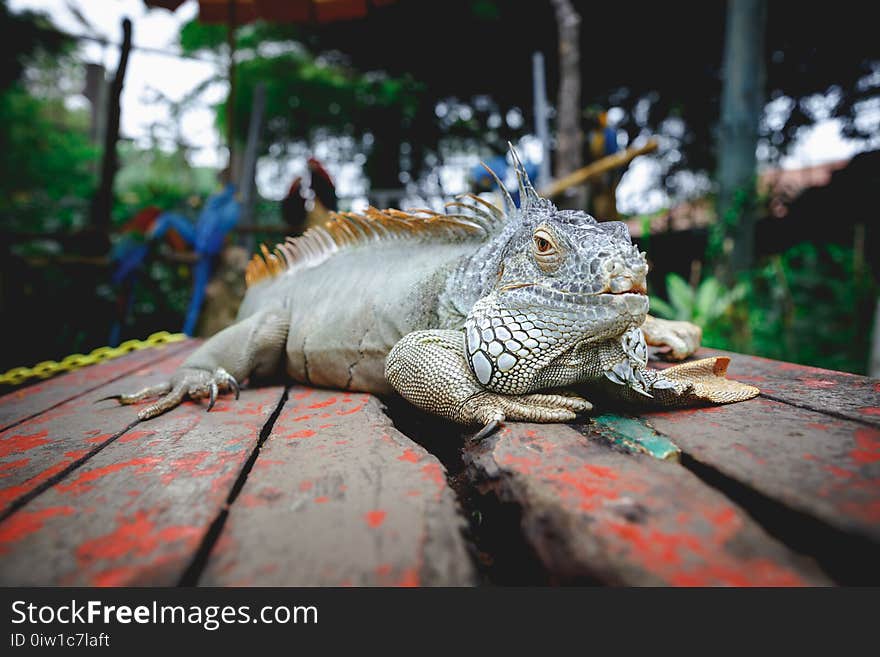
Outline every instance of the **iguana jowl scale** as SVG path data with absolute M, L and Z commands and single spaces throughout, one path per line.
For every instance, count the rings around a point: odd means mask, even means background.
M 756 388 L 724 378 L 728 358 L 712 358 L 678 365 L 662 371 L 647 369 L 647 343 L 668 346 L 681 359 L 697 349 L 701 331 L 691 324 L 647 317 L 646 258 L 632 243 L 624 223 L 598 221 L 581 211 L 561 210 L 535 192 L 515 152 L 511 150 L 520 187 L 521 207 L 517 209 L 502 185 L 504 208 L 498 208 L 473 195 L 450 205 L 456 214 L 392 210 L 337 214 L 326 224 L 254 257 L 247 270 L 248 289 L 236 323 L 206 341 L 182 365 L 170 382 L 117 398 L 124 404 L 164 395 L 138 413 L 143 420 L 172 409 L 186 397 L 214 399 L 220 391 L 238 390 L 237 381 L 283 368 L 292 379 L 314 385 L 383 394 L 396 391 L 419 408 L 464 424 L 493 428 L 505 420 L 548 422 L 569 421 L 593 405 L 570 390 L 601 392 L 637 404 L 669 406 L 742 401 L 759 394 Z

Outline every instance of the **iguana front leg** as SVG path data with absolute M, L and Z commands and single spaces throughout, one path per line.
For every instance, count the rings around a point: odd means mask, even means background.
M 702 335 L 702 331 L 700 327 L 692 323 L 684 321 L 664 320 L 647 315 L 641 328 L 647 344 L 654 347 L 661 347 L 657 351 L 669 360 L 682 360 L 696 351 L 700 346 Z
M 263 375 L 270 374 L 279 366 L 286 341 L 290 318 L 289 310 L 280 305 L 257 313 L 225 329 L 209 339 L 188 357 L 168 382 L 147 388 L 133 394 L 122 394 L 111 397 L 123 404 L 131 404 L 161 395 L 160 399 L 138 412 L 138 419 L 145 420 L 170 410 L 187 398 L 193 399 L 210 398 L 207 410 L 211 409 L 218 394 L 222 392 L 234 391 L 238 398 L 238 383 L 252 374 Z
M 483 425 L 484 429 L 474 438 L 487 434 L 505 420 L 540 422 L 564 422 L 574 420 L 578 414 L 592 409 L 592 403 L 572 393 L 543 393 L 512 395 L 499 394 L 485 389 L 475 378 L 465 357 L 465 338 L 463 332 L 450 330 L 425 330 L 407 334 L 393 347 L 386 360 L 385 375 L 390 384 L 408 401 L 419 408 L 465 425 Z
M 647 369 L 645 348 L 638 330 L 633 329 L 625 333 L 616 341 L 610 341 L 600 346 L 596 354 L 604 377 L 600 381 L 602 391 L 609 396 L 637 406 L 660 407 L 680 407 L 739 402 L 755 397 L 760 393 L 758 388 L 726 378 L 726 372 L 730 359 L 726 357 L 707 358 L 676 365 L 663 370 Z

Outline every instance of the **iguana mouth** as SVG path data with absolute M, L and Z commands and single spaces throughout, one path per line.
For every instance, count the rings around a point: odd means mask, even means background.
M 616 296 L 626 295 L 630 294 L 642 296 L 646 296 L 647 292 L 646 288 L 644 284 L 640 284 L 627 290 L 614 292 L 608 289 L 599 294 L 606 294 Z
M 517 289 L 528 287 L 547 287 L 538 283 L 526 282 L 521 283 L 514 283 L 502 286 L 499 290 L 501 292 L 509 291 Z
M 602 291 L 595 293 L 585 293 L 550 287 L 534 282 L 523 282 L 521 283 L 513 283 L 500 287 L 498 292 L 503 292 L 530 287 L 539 287 L 561 293 L 582 296 L 600 296 L 605 295 L 620 296 L 629 294 L 643 296 L 647 296 L 647 290 L 644 282 L 640 282 L 625 290 L 614 291 L 609 287 L 605 287 Z

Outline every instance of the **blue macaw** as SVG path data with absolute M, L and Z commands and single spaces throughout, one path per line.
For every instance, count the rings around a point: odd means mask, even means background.
M 241 205 L 235 198 L 235 186 L 229 183 L 219 192 L 209 197 L 195 224 L 182 214 L 171 212 L 165 212 L 159 215 L 146 232 L 147 241 L 129 244 L 114 257 L 119 263 L 113 277 L 113 282 L 118 285 L 133 279 L 149 252 L 151 244 L 164 239 L 169 230 L 174 230 L 198 257 L 193 269 L 193 293 L 186 312 L 183 330 L 187 335 L 193 335 L 213 269 L 215 258 L 222 248 L 228 233 L 237 225 L 241 211 Z M 120 327 L 115 325 L 111 334 L 111 344 L 118 343 Z
M 589 142 L 590 154 L 593 161 L 597 160 L 603 157 L 614 154 L 620 150 L 616 128 L 609 126 L 606 112 L 601 112 L 597 118 L 598 128 L 592 131 L 589 137 Z
M 241 214 L 241 205 L 235 198 L 235 186 L 229 182 L 221 191 L 208 199 L 195 225 L 194 234 L 184 235 L 184 239 L 192 239 L 192 246 L 198 257 L 193 272 L 193 294 L 186 312 L 183 333 L 193 336 L 213 268 L 215 257 L 221 251 L 227 235 L 237 224 Z M 164 216 L 158 219 L 154 236 L 160 237 L 169 226 L 180 231 L 181 215 L 170 215 L 167 221 L 163 221 Z

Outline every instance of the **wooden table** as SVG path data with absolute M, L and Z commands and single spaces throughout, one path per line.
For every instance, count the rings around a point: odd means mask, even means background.
M 880 381 L 734 354 L 729 374 L 763 389 L 760 398 L 731 406 L 649 413 L 636 418 L 608 413 L 571 425 L 510 424 L 480 444 L 467 443 L 458 427 L 419 414 L 392 399 L 390 411 L 371 395 L 280 385 L 244 390 L 238 402 L 225 395 L 210 414 L 192 402 L 147 423 L 135 423 L 135 409 L 95 400 L 166 378 L 197 343 L 192 341 L 136 353 L 13 392 L 0 399 L 0 585 L 445 585 L 502 584 L 771 585 L 878 584 L 880 577 Z

